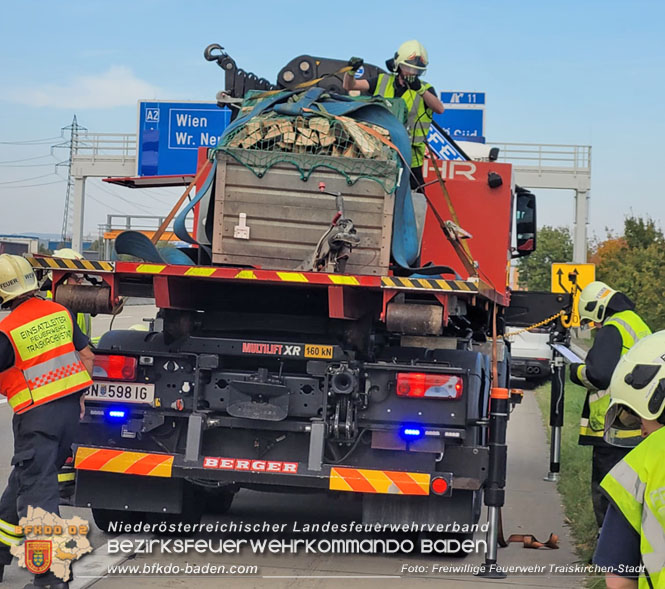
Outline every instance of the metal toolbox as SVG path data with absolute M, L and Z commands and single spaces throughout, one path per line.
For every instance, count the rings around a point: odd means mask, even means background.
M 343 175 L 332 169 L 317 167 L 304 182 L 299 171 L 293 164 L 281 163 L 272 166 L 261 178 L 226 153 L 218 153 L 214 197 L 214 225 L 212 240 L 212 264 L 227 264 L 274 269 L 294 270 L 310 258 L 321 237 L 329 227 L 336 213 L 335 197 L 319 193 L 319 183 L 324 182 L 328 191 L 341 192 L 344 198 L 345 215 L 353 221 L 361 244 L 352 251 L 345 273 L 376 275 L 387 274 L 390 256 L 394 201 L 394 193 L 387 193 L 379 182 L 362 177 L 350 186 Z M 383 162 L 386 174 L 394 173 L 394 162 Z M 338 158 L 328 157 L 332 166 Z M 348 158 L 343 167 L 348 169 Z

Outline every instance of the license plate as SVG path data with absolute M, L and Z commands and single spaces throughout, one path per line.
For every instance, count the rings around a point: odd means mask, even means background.
M 154 405 L 154 384 L 130 383 L 115 383 L 98 381 L 94 381 L 88 391 L 86 398 L 92 400 L 106 402 L 147 404 Z

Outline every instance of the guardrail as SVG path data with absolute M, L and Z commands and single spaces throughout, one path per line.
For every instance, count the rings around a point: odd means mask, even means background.
M 591 146 L 579 145 L 539 144 L 515 143 L 502 143 L 488 142 L 488 145 L 500 148 L 499 161 L 504 161 L 519 166 L 546 170 L 554 168 L 569 170 L 573 172 L 589 173 L 591 166 Z
M 555 168 L 569 170 L 575 172 L 589 172 L 591 165 L 591 146 L 581 145 L 547 144 L 513 143 L 488 142 L 488 145 L 500 147 L 499 161 L 509 162 L 515 165 L 545 170 Z M 135 158 L 137 149 L 137 134 L 92 133 L 84 132 L 78 134 L 78 140 L 74 147 L 76 158 L 94 158 L 101 155 L 122 158 Z
M 137 149 L 137 138 L 135 134 L 93 133 L 84 132 L 79 133 L 74 144 L 74 153 L 76 158 L 83 158 L 87 157 L 94 158 L 100 156 L 112 156 L 125 159 L 135 158 Z

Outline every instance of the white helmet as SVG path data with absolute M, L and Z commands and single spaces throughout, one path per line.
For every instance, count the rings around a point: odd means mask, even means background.
M 76 260 L 83 260 L 84 256 L 75 250 L 71 248 L 62 248 L 53 251 L 53 256 L 58 258 Z
M 411 40 L 403 43 L 395 54 L 394 61 L 396 68 L 401 65 L 415 71 L 409 72 L 418 75 L 423 75 L 426 71 L 428 64 L 428 57 L 427 52 L 421 43 L 416 40 Z
M 0 297 L 2 305 L 24 294 L 38 289 L 38 283 L 33 269 L 28 261 L 24 258 L 20 256 L 8 254 L 2 254 L 0 257 Z
M 578 304 L 578 311 L 581 321 L 587 320 L 593 322 L 602 323 L 606 314 L 608 304 L 613 296 L 617 291 L 600 281 L 594 281 L 587 285 L 580 294 Z
M 75 250 L 71 248 L 61 248 L 53 251 L 53 257 L 62 259 L 75 260 L 85 260 L 84 256 Z M 49 270 L 47 274 L 48 279 L 52 281 L 52 271 Z M 78 278 L 80 280 L 83 278 L 79 275 Z
M 626 431 L 640 428 L 641 419 L 654 420 L 665 417 L 665 331 L 659 331 L 640 340 L 622 357 L 614 370 L 609 389 L 610 403 L 605 419 L 605 441 L 617 446 L 634 447 L 640 440 L 634 437 L 626 437 Z

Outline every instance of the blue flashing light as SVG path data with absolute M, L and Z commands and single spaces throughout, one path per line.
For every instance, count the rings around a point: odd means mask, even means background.
M 407 425 L 402 427 L 400 431 L 401 436 L 406 440 L 415 440 L 423 437 L 424 433 L 424 429 L 420 427 L 411 425 Z
M 125 421 L 128 417 L 128 411 L 124 409 L 119 409 L 108 409 L 106 412 L 106 417 L 108 421 L 119 422 Z

